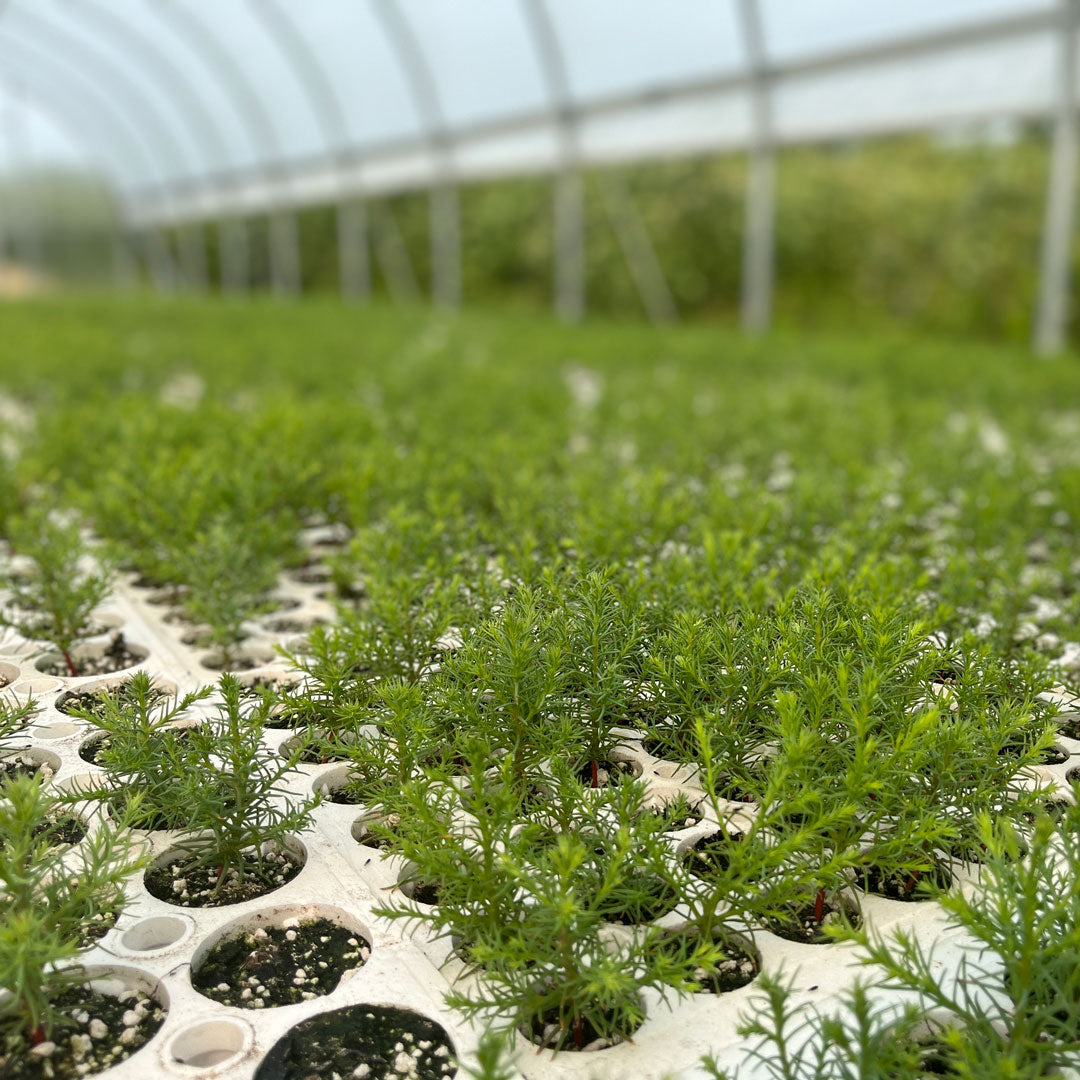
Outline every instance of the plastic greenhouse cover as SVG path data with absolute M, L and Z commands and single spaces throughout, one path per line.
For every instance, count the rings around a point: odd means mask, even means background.
M 527 5 L 540 8 L 550 24 L 577 123 L 576 150 L 584 164 L 744 147 L 754 140 L 745 31 L 736 0 L 292 0 L 0 0 L 0 164 L 0 169 L 55 162 L 91 162 L 127 194 L 138 214 L 155 219 L 319 201 L 352 192 L 376 192 L 424 186 L 439 174 L 461 180 L 555 169 L 567 144 Z M 787 141 L 851 137 L 983 117 L 1044 114 L 1052 105 L 1056 70 L 1053 17 L 1058 0 L 758 0 L 766 62 L 776 76 L 771 92 L 774 137 Z M 330 125 L 265 10 L 275 8 L 292 28 L 297 49 L 316 59 L 343 122 Z M 941 32 L 954 34 L 950 46 L 896 53 L 896 43 Z M 435 118 L 417 91 L 418 67 L 435 88 Z M 819 58 L 863 50 L 844 64 L 813 64 Z M 979 29 L 1011 20 L 1016 27 L 980 37 Z M 415 51 L 387 26 L 402 23 Z

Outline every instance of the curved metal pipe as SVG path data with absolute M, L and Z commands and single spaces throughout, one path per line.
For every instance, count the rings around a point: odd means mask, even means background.
M 88 162 L 98 164 L 106 174 L 112 171 L 107 164 L 108 158 L 101 155 L 95 142 L 78 122 L 70 119 L 63 107 L 71 103 L 62 95 L 55 99 L 60 102 L 60 108 L 50 103 L 36 92 L 27 88 L 22 82 L 0 72 L 0 86 L 6 86 L 8 94 L 21 98 L 25 107 L 33 107 L 44 113 L 74 144 L 82 149 Z
M 69 86 L 67 91 L 52 95 L 53 100 L 62 102 L 64 107 L 70 110 L 71 103 L 92 102 L 90 109 L 91 123 L 106 118 L 106 126 L 113 133 L 103 141 L 116 143 L 116 135 L 120 136 L 119 142 L 135 152 L 134 156 L 151 175 L 166 176 L 158 157 L 155 147 L 145 139 L 142 129 L 120 108 L 116 107 L 110 97 L 102 93 L 97 84 L 77 69 L 32 45 L 19 41 L 13 55 L 10 44 L 5 47 L 4 57 L 9 63 L 18 62 L 18 48 L 29 53 L 28 65 L 31 74 L 19 70 L 19 79 L 30 87 L 35 96 L 48 101 L 58 82 Z M 171 291 L 176 279 L 175 267 L 164 236 L 156 230 L 146 232 L 146 255 L 152 278 L 157 286 L 164 291 Z M 49 77 L 42 80 L 41 73 L 43 68 L 50 71 Z
M 97 0 L 66 0 L 67 9 L 101 35 L 110 37 L 122 45 L 126 54 L 139 64 L 149 79 L 161 86 L 169 98 L 182 112 L 188 135 L 206 159 L 226 164 L 230 159 L 226 138 L 197 90 L 197 85 L 152 36 L 139 31 Z M 184 228 L 180 231 L 180 248 L 188 278 L 198 290 L 206 287 L 206 253 L 201 225 L 195 224 Z M 218 224 L 221 251 L 223 286 L 232 289 L 242 287 L 247 278 L 246 264 L 240 264 L 237 238 L 232 235 L 234 225 L 220 220 Z
M 279 144 L 272 122 L 257 93 L 244 77 L 228 52 L 192 11 L 173 0 L 156 0 L 151 8 L 201 56 L 207 68 L 240 115 L 241 121 L 251 140 L 257 159 L 262 158 L 262 170 L 267 181 L 281 186 L 284 182 L 274 171 L 274 162 L 279 156 Z M 270 254 L 271 274 L 274 290 L 283 295 L 295 294 L 300 288 L 300 259 L 295 214 L 291 211 L 279 211 L 270 215 Z
M 9 34 L 14 30 L 16 38 L 25 41 L 27 36 L 39 47 L 66 64 L 70 63 L 93 78 L 96 84 L 124 103 L 125 114 L 134 120 L 136 116 L 148 142 L 156 142 L 161 160 L 168 160 L 172 169 L 182 172 L 190 166 L 186 156 L 166 121 L 166 116 L 151 105 L 139 84 L 116 66 L 110 57 L 79 37 L 41 17 L 37 11 L 30 12 L 9 2 L 6 6 L 5 28 Z M 17 27 L 11 26 L 13 17 L 17 19 Z
M 585 236 L 586 214 L 583 177 L 580 169 L 576 119 L 572 110 L 572 96 L 563 48 L 544 0 L 522 0 L 523 10 L 547 89 L 552 116 L 559 138 L 559 165 L 555 181 L 554 204 L 555 245 L 554 286 L 556 314 L 566 322 L 577 322 L 583 317 L 586 307 L 585 261 Z
M 314 52 L 289 13 L 277 0 L 249 0 L 249 9 L 266 29 L 294 74 L 321 129 L 331 157 L 339 160 L 349 140 L 349 132 L 344 109 L 337 92 Z M 337 240 L 341 291 L 346 297 L 366 298 L 370 295 L 371 277 L 368 250 L 366 210 L 360 197 L 339 203 L 337 209 Z
M 395 0 L 374 0 L 373 8 L 404 75 L 415 107 L 425 128 L 425 135 L 434 160 L 436 175 L 429 194 L 431 227 L 432 291 L 435 301 L 446 306 L 458 306 L 461 300 L 460 210 L 456 186 L 453 182 L 452 140 L 448 130 L 436 81 L 425 54 L 407 18 Z

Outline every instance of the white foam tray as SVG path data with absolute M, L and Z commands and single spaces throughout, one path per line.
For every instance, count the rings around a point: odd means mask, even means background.
M 291 882 L 262 898 L 222 908 L 194 909 L 171 905 L 149 895 L 139 874 L 128 883 L 130 905 L 114 928 L 83 957 L 87 967 L 153 988 L 168 1010 L 164 1023 L 149 1043 L 128 1060 L 100 1075 L 113 1080 L 143 1080 L 149 1075 L 247 1080 L 270 1047 L 299 1021 L 325 1011 L 363 1002 L 414 1008 L 444 1026 L 460 1060 L 470 1061 L 481 1030 L 444 1005 L 442 996 L 458 966 L 449 960 L 449 944 L 372 914 L 398 882 L 402 861 L 358 844 L 351 831 L 364 808 L 326 802 L 315 810 L 315 826 L 300 837 L 307 858 L 303 869 Z M 329 916 L 361 932 L 373 946 L 367 964 L 345 975 L 333 993 L 297 1004 L 259 1011 L 221 1006 L 194 991 L 188 975 L 192 964 L 225 930 L 254 922 L 278 922 L 293 917 Z M 565 1077 L 611 1080 L 705 1077 L 700 1058 L 710 1052 L 727 1068 L 742 1064 L 744 1078 L 754 1075 L 736 1026 L 755 997 L 754 983 L 726 995 L 645 996 L 649 1016 L 632 1041 L 596 1053 L 541 1053 L 520 1037 L 515 1062 L 525 1080 Z M 55 701 L 65 690 L 117 681 L 125 675 L 60 679 L 41 673 L 35 663 L 47 651 L 8 632 L 0 636 L 0 677 L 10 681 L 3 692 L 34 697 L 42 707 L 30 731 L 32 747 L 55 771 L 51 782 L 65 786 L 101 772 L 78 756 L 89 726 L 56 710 Z M 165 621 L 152 593 L 124 581 L 101 610 L 102 624 L 122 630 L 127 640 L 148 653 L 139 666 L 181 693 L 216 680 L 217 675 L 199 662 L 206 653 L 180 641 L 189 627 Z M 800 945 L 759 930 L 752 935 L 766 972 L 786 974 L 796 988 L 796 1001 L 811 1001 L 826 1009 L 858 976 L 869 977 L 851 944 Z M 946 979 L 963 951 L 959 934 L 945 933 L 944 915 L 934 902 L 901 903 L 870 895 L 862 903 L 863 918 L 880 933 L 904 928 L 935 949 L 936 963 Z M 630 740 L 619 753 L 637 762 L 654 795 L 694 789 L 689 771 L 652 757 Z M 278 614 L 301 620 L 332 617 L 332 608 L 316 596 L 319 587 L 284 581 L 279 594 L 298 602 L 295 609 Z M 293 792 L 308 793 L 341 766 L 299 766 L 289 783 Z M 1079 763 L 1079 742 L 1058 740 L 1073 756 L 1064 764 L 1035 770 L 1041 779 L 1063 784 L 1065 771 Z M 252 623 L 254 649 L 267 657 L 278 641 L 259 623 Z M 287 664 L 278 657 L 249 675 L 287 675 Z M 145 838 L 157 854 L 174 842 L 170 834 L 152 833 Z M 710 830 L 707 822 L 678 836 L 683 845 Z M 275 748 L 295 732 L 274 729 L 265 736 Z M 971 889 L 975 878 L 961 870 L 954 888 Z M 191 715 L 213 708 L 202 702 Z M 88 647 L 103 648 L 104 636 Z

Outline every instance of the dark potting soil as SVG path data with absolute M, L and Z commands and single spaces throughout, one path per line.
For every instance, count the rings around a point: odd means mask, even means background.
M 697 825 L 702 819 L 702 815 L 688 801 L 681 799 L 665 803 L 661 806 L 652 808 L 649 812 L 663 821 L 666 832 L 676 832 Z
M 166 902 L 187 907 L 219 907 L 261 897 L 284 885 L 300 872 L 303 864 L 288 854 L 276 852 L 259 858 L 254 852 L 243 855 L 244 875 L 240 881 L 234 871 L 230 871 L 219 884 L 219 868 L 198 865 L 197 856 L 189 855 L 168 863 L 151 866 L 144 875 L 145 886 L 150 894 Z
M 610 903 L 599 908 L 605 920 L 625 925 L 640 925 L 662 917 L 675 908 L 680 897 L 671 885 L 658 876 L 647 874 L 633 875 L 629 883 L 636 894 L 632 898 L 613 896 Z
M 80 744 L 78 752 L 81 759 L 91 764 L 100 765 L 103 751 L 111 745 L 111 736 L 107 734 L 101 734 L 89 738 Z M 169 728 L 175 739 L 183 739 L 187 737 L 188 728 Z M 154 733 L 148 738 L 151 744 L 162 744 L 164 732 Z
M 962 673 L 958 668 L 947 667 L 943 667 L 930 674 L 930 682 L 945 685 L 953 685 L 957 683 Z
M 290 573 L 289 577 L 300 584 L 321 585 L 328 583 L 331 579 L 331 571 L 317 559 L 312 559 L 309 564 Z
M 918 1059 L 917 1071 L 914 1077 L 955 1077 L 959 1075 L 952 1063 L 955 1059 L 954 1052 L 943 1037 L 908 1042 L 908 1045 L 916 1052 Z M 905 1072 L 903 1076 L 898 1072 L 890 1072 L 886 1074 L 889 1080 L 909 1080 L 910 1074 Z
M 182 828 L 187 817 L 181 817 L 181 807 L 169 814 L 156 810 L 143 804 L 138 814 L 127 823 L 130 828 L 146 831 L 166 831 Z M 104 798 L 110 819 L 115 823 L 123 820 L 128 809 L 127 800 L 123 792 Z
M 199 625 L 196 620 L 192 618 L 184 608 L 180 607 L 171 607 L 162 617 L 162 621 L 168 624 L 173 625 L 192 627 Z
M 299 756 L 299 762 L 306 764 L 328 764 L 338 761 L 348 761 L 351 755 L 348 744 L 343 741 L 336 741 L 324 737 L 307 744 Z M 295 746 L 283 744 L 279 752 L 285 757 L 290 756 Z
M 1040 764 L 1047 765 L 1053 765 L 1060 764 L 1068 760 L 1070 756 L 1069 752 L 1057 744 L 1053 744 L 1041 753 L 1039 760 Z
M 1067 712 L 1054 717 L 1054 721 L 1058 726 L 1060 734 L 1065 737 L 1080 740 L 1080 712 Z
M 846 911 L 838 901 L 832 898 L 827 898 L 822 905 L 822 917 L 819 922 L 816 916 L 815 903 L 801 905 L 788 905 L 789 915 L 777 920 L 768 920 L 763 923 L 764 927 L 777 936 L 791 941 L 809 945 L 830 943 L 830 939 L 826 932 L 827 927 L 847 923 L 857 927 L 861 921 L 857 911 Z
M 521 1032 L 535 1044 L 541 1047 L 571 1051 L 593 1051 L 607 1048 L 632 1037 L 638 1025 L 633 1025 L 628 1021 L 626 1025 L 627 1030 L 619 1031 L 612 1037 L 603 1037 L 586 1018 L 582 1018 L 576 1029 L 572 1023 L 567 1029 L 560 1025 L 558 1011 L 554 1008 L 532 1018 L 528 1025 L 521 1028 Z
M 354 836 L 359 844 L 381 851 L 390 851 L 394 846 L 394 839 L 390 836 L 378 835 L 370 831 L 365 823 L 359 835 L 357 835 L 354 828 Z M 397 824 L 397 819 L 391 819 L 379 823 L 385 828 L 389 829 L 392 834 Z
M 106 695 L 111 696 L 121 708 L 131 706 L 134 702 L 129 679 L 119 685 L 110 689 L 88 690 L 73 690 L 65 692 L 58 697 L 55 704 L 57 710 L 69 716 L 77 716 L 77 710 L 88 712 L 96 717 L 104 716 Z M 165 691 L 153 688 L 148 696 L 148 703 L 152 705 L 162 701 L 168 696 Z
M 885 872 L 873 865 L 860 872 L 856 884 L 861 890 L 904 902 L 914 902 L 928 899 L 924 884 L 931 884 L 942 889 L 950 888 L 952 881 L 951 875 L 942 867 L 938 866 L 929 872 Z
M 44 769 L 51 775 L 52 771 L 48 766 L 31 758 L 26 751 L 13 753 L 0 759 L 0 781 L 20 776 L 32 776 Z
M 224 1005 L 243 1008 L 261 1008 L 292 1004 L 332 992 L 345 972 L 362 966 L 370 956 L 370 943 L 352 931 L 327 919 L 306 920 L 292 919 L 280 926 L 256 928 L 222 940 L 206 956 L 191 976 L 192 985 L 202 994 Z
M 1070 804 L 1064 800 L 1051 798 L 1046 798 L 1040 802 L 1040 809 L 1055 821 L 1061 821 L 1068 811 Z M 1023 820 L 1029 824 L 1034 824 L 1037 815 L 1033 812 L 1027 811 L 1021 815 Z
M 258 658 L 250 656 L 235 656 L 227 660 L 219 654 L 209 654 L 200 658 L 200 664 L 205 668 L 212 671 L 219 671 L 232 673 L 248 671 L 263 667 L 270 662 L 268 658 Z
M 268 631 L 277 634 L 296 634 L 307 633 L 313 626 L 325 623 L 323 619 L 300 619 L 287 617 L 267 618 L 263 624 Z
M 595 763 L 596 767 L 596 787 L 603 787 L 619 783 L 627 779 L 632 779 L 639 771 L 634 763 L 625 761 L 614 762 L 609 759 L 604 759 Z M 587 786 L 594 786 L 593 773 L 593 763 L 587 760 L 577 771 L 578 779 Z
M 641 744 L 644 751 L 654 757 L 684 764 L 694 764 L 698 762 L 700 754 L 696 741 L 692 733 L 687 735 L 673 733 L 667 735 L 646 737 Z
M 695 967 L 692 972 L 693 979 L 699 986 L 697 993 L 708 994 L 722 994 L 738 989 L 752 982 L 760 972 L 760 962 L 757 957 L 733 940 L 722 940 L 722 944 L 726 957 L 714 967 Z M 673 960 L 691 957 L 698 939 L 696 934 L 682 932 L 663 939 L 655 946 L 655 950 Z
M 78 938 L 79 948 L 86 948 L 104 937 L 107 932 L 115 926 L 119 913 L 115 910 L 111 911 L 100 911 L 96 913 L 80 927 Z
M 332 803 L 342 805 L 364 805 L 367 800 L 360 788 L 360 782 L 355 779 L 346 784 L 332 787 L 328 786 L 322 789 L 326 800 Z
M 40 823 L 32 832 L 32 837 L 44 839 L 52 847 L 75 844 L 81 841 L 86 835 L 86 827 L 81 818 L 74 814 L 59 814 L 50 821 Z
M 319 1014 L 295 1026 L 271 1048 L 257 1070 L 254 1080 L 331 1080 L 335 1077 L 369 1080 L 447 1080 L 457 1074 L 457 1064 L 449 1037 L 440 1025 L 416 1012 L 388 1006 L 364 1004 L 351 1006 Z
M 71 1080 L 100 1072 L 126 1059 L 142 1047 L 159 1030 L 166 1012 L 155 1000 L 140 992 L 128 989 L 116 998 L 80 985 L 60 991 L 52 1000 L 63 1020 L 52 1033 L 52 1038 L 34 1045 L 26 1040 L 5 1054 L 0 1051 L 0 1075 L 6 1080 Z
M 431 906 L 437 906 L 440 900 L 443 886 L 438 882 L 434 882 L 417 877 L 408 879 L 402 880 L 402 891 L 415 902 Z
M 697 876 L 707 878 L 716 873 L 726 870 L 729 864 L 729 855 L 732 844 L 740 842 L 744 836 L 741 832 L 729 833 L 722 829 L 717 832 L 698 839 L 685 850 L 684 856 L 692 873 Z
M 100 656 L 73 658 L 79 677 L 107 675 L 137 666 L 145 657 L 145 653 L 135 651 L 128 646 L 122 633 L 118 633 L 113 636 L 105 650 Z M 58 677 L 72 677 L 65 659 L 61 656 L 51 660 L 39 663 L 38 669 L 44 673 Z

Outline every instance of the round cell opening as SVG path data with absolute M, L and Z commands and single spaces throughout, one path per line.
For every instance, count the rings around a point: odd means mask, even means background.
M 169 1054 L 173 1062 L 195 1068 L 204 1068 L 221 1065 L 239 1058 L 245 1051 L 251 1040 L 250 1028 L 238 1021 L 229 1019 L 217 1019 L 195 1024 L 176 1034 L 169 1047 Z

